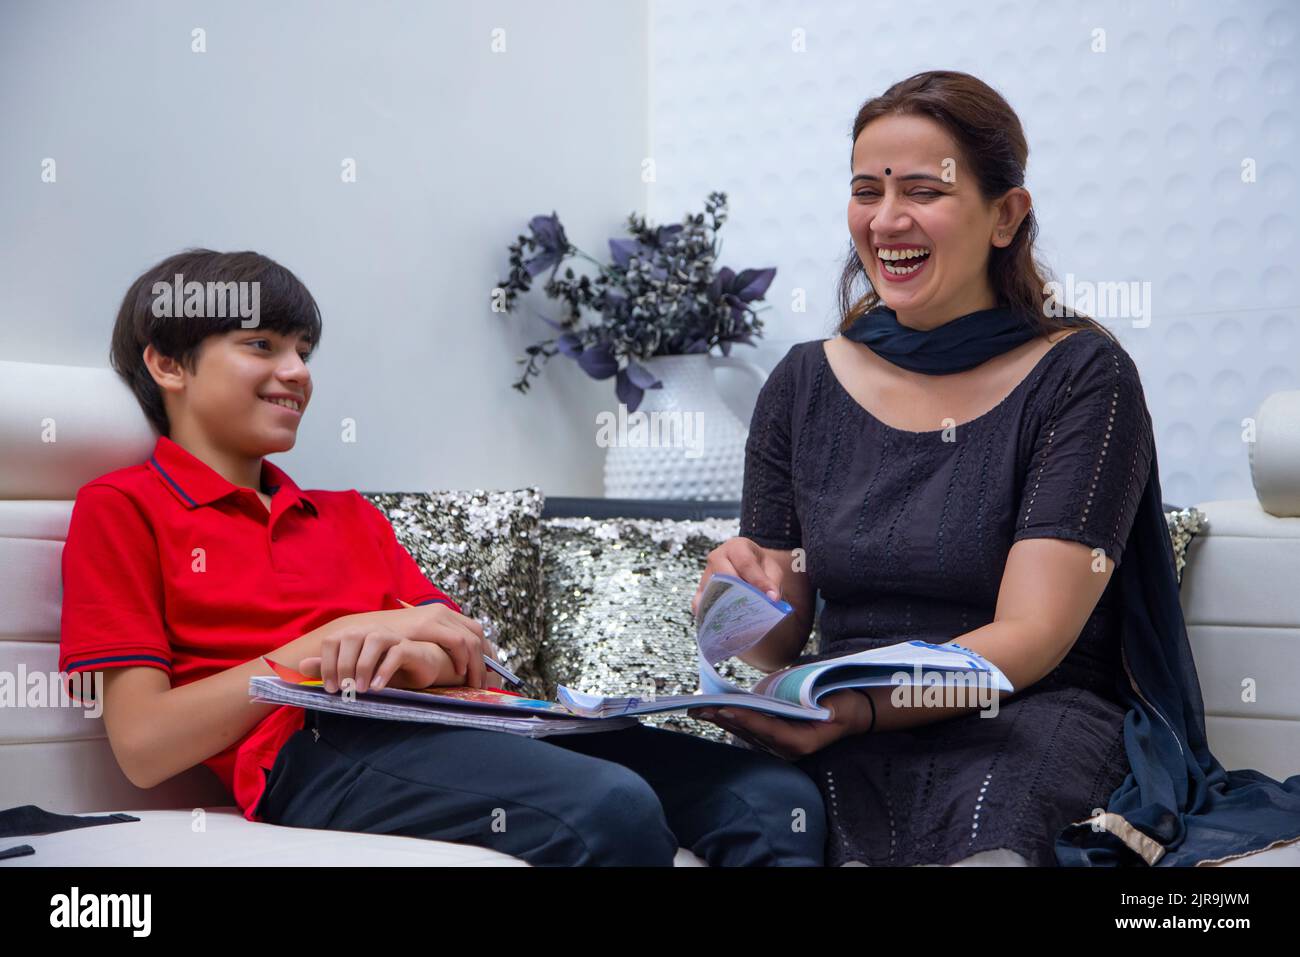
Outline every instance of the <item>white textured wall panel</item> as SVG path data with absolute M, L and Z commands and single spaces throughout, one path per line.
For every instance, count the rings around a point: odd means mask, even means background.
M 832 335 L 836 324 L 834 295 L 841 261 L 850 244 L 846 223 L 852 120 L 863 101 L 922 69 L 955 69 L 975 74 L 1000 92 L 1021 117 L 1030 147 L 1027 181 L 1040 223 L 1039 256 L 1056 276 L 1099 282 L 1150 281 L 1153 317 L 1145 329 L 1128 319 L 1104 320 L 1138 363 L 1153 417 L 1166 502 L 1186 504 L 1209 499 L 1254 498 L 1240 425 L 1272 391 L 1300 388 L 1300 279 L 1297 275 L 1297 39 L 1300 5 L 1292 2 L 1190 3 L 985 3 L 944 0 L 912 5 L 879 2 L 731 3 L 651 0 L 651 154 L 656 162 L 649 204 L 654 219 L 673 222 L 715 188 L 729 192 L 732 218 L 723 226 L 723 263 L 737 268 L 775 265 L 779 273 L 769 293 L 768 339 L 752 357 L 769 368 L 793 342 Z M 791 311 L 793 289 L 806 289 L 807 312 Z M 1242 182 L 1242 161 L 1255 160 L 1256 182 Z M 1094 29 L 1105 30 L 1106 52 L 1092 52 Z M 793 51 L 794 30 L 802 30 L 807 52 Z

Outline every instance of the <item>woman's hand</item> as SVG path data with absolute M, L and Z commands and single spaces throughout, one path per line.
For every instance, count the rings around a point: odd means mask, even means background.
M 708 579 L 715 573 L 730 574 L 764 591 L 774 600 L 782 599 L 781 589 L 783 577 L 781 566 L 756 543 L 746 537 L 736 537 L 727 540 L 709 553 L 704 571 L 691 602 L 692 615 L 698 615 L 698 604 Z
M 688 709 L 687 715 L 711 722 L 763 750 L 792 761 L 816 752 L 841 738 L 866 731 L 871 724 L 872 706 L 858 690 L 846 689 L 827 696 L 818 703 L 833 712 L 827 721 L 792 720 L 773 716 L 745 708 L 719 709 L 715 707 Z
M 357 693 L 388 687 L 421 689 L 435 685 L 449 685 L 458 683 L 459 676 L 450 655 L 437 643 L 404 638 L 384 625 L 351 625 L 321 639 L 321 655 L 302 659 L 298 669 L 309 677 L 320 677 L 327 692 L 334 693 L 350 678 Z

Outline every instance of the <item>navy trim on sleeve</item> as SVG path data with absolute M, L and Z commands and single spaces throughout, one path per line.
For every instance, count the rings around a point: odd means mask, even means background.
M 69 662 L 66 671 L 70 673 L 74 669 L 93 665 L 137 661 L 147 661 L 162 664 L 170 670 L 172 662 L 159 656 L 143 654 L 135 654 L 133 655 L 120 655 L 86 659 Z

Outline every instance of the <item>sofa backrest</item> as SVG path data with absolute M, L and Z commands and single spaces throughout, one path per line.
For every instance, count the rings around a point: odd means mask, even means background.
M 58 707 L 58 697 L 35 698 L 37 688 L 57 693 L 61 595 L 61 556 L 76 491 L 86 482 L 109 471 L 146 461 L 157 437 L 126 385 L 111 370 L 0 361 L 0 697 L 0 809 L 30 803 L 65 814 L 107 810 L 233 805 L 233 800 L 213 773 L 200 765 L 148 791 L 134 787 L 119 770 L 100 717 L 88 715 L 84 707 Z

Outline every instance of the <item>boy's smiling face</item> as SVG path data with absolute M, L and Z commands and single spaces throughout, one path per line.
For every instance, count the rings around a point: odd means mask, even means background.
M 313 343 L 300 332 L 282 334 L 268 329 L 238 329 L 205 338 L 191 373 L 173 360 L 155 355 L 151 362 L 149 346 L 145 355 L 163 392 L 172 433 L 180 442 L 188 438 L 193 444 L 214 446 L 229 454 L 251 459 L 291 449 L 295 445 L 298 426 L 312 395 L 312 379 L 306 363 Z

